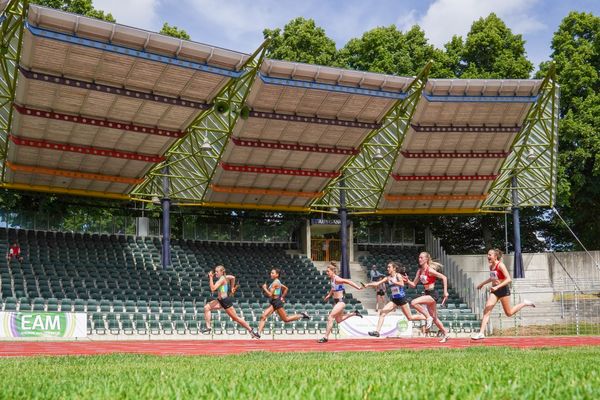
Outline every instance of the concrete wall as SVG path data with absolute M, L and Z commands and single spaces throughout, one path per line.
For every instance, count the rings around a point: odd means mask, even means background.
M 302 250 L 303 254 L 310 258 L 311 256 L 311 237 L 310 222 L 307 218 L 302 226 L 300 232 L 301 252 Z
M 523 254 L 523 260 L 525 272 L 525 278 L 529 281 L 537 281 L 541 283 L 547 283 L 557 288 L 572 286 L 572 280 L 569 275 L 573 278 L 581 289 L 600 289 L 600 271 L 586 252 L 569 252 L 567 253 L 529 253 Z M 489 270 L 486 255 L 450 255 L 459 266 L 476 284 L 488 278 Z M 504 255 L 503 260 L 513 277 L 513 255 Z M 600 251 L 590 252 L 595 259 L 600 261 Z
M 563 282 L 569 282 L 571 279 L 568 274 L 577 281 L 578 284 L 582 289 L 592 287 L 597 289 L 600 288 L 600 270 L 597 266 L 600 259 L 600 251 L 590 252 L 596 263 L 596 266 L 587 253 L 583 252 L 555 253 L 556 257 L 551 254 L 548 257 L 548 270 L 549 278 L 556 284 Z

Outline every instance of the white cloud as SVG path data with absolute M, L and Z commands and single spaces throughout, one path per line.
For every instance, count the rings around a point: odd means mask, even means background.
M 398 17 L 396 21 L 396 25 L 400 30 L 405 31 L 409 30 L 415 25 L 419 23 L 418 20 L 417 11 L 413 9 L 409 11 L 409 12 Z
M 262 31 L 267 27 L 275 27 L 282 26 L 295 16 L 302 15 L 303 9 L 307 8 L 309 1 L 302 4 L 290 1 L 255 0 L 251 2 L 242 0 L 185 0 L 190 6 L 190 13 L 198 16 L 207 23 L 220 29 L 220 34 L 234 41 L 241 40 L 247 35 L 255 36 L 259 34 L 262 38 Z
M 93 0 L 93 7 L 113 15 L 119 24 L 127 25 L 138 28 L 156 31 L 161 28 L 157 10 L 159 5 L 160 0 Z
M 481 17 L 485 17 L 494 12 L 517 34 L 525 34 L 541 30 L 546 26 L 534 16 L 540 16 L 539 9 L 534 10 L 534 5 L 540 0 L 437 0 L 430 5 L 425 14 L 417 22 L 425 32 L 431 43 L 440 48 L 450 40 L 453 35 L 460 35 L 464 37 L 468 33 L 473 22 Z M 531 11 L 531 15 L 527 14 Z
M 359 37 L 365 32 L 377 26 L 388 25 L 394 22 L 388 18 L 383 20 L 379 14 L 381 9 L 374 10 L 370 5 L 362 1 L 352 0 L 347 0 L 343 3 L 321 0 L 306 0 L 302 1 L 292 0 L 253 0 L 252 2 L 244 0 L 184 0 L 191 12 L 198 16 L 197 23 L 207 25 L 200 27 L 189 27 L 188 31 L 198 31 L 201 35 L 191 35 L 197 40 L 203 41 L 217 38 L 219 45 L 232 48 L 248 50 L 262 41 L 262 33 L 263 29 L 283 28 L 291 19 L 298 17 L 311 18 L 315 20 L 316 24 L 324 29 L 327 36 L 335 40 L 338 47 L 344 46 L 351 37 Z M 207 32 L 207 26 L 218 32 Z
M 366 32 L 378 26 L 386 26 L 392 24 L 383 19 L 376 13 L 380 10 L 373 10 L 368 3 L 346 1 L 343 6 L 321 9 L 319 15 L 315 17 L 317 24 L 324 28 L 328 36 L 335 40 L 338 47 L 343 47 L 347 41 L 354 37 L 360 37 Z

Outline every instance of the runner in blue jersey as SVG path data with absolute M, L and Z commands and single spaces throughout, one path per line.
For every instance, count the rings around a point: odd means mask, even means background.
M 415 315 L 411 313 L 405 291 L 405 283 L 409 280 L 404 266 L 399 266 L 393 262 L 389 262 L 387 268 L 388 276 L 385 277 L 378 281 L 369 283 L 363 286 L 366 287 L 376 287 L 383 283 L 387 283 L 390 287 L 391 293 L 390 302 L 387 303 L 380 312 L 377 327 L 375 331 L 368 332 L 369 336 L 379 337 L 381 328 L 385 318 L 389 313 L 395 311 L 399 306 L 402 311 L 408 320 L 425 320 L 425 316 L 419 314 Z
M 337 266 L 333 261 L 328 266 L 326 272 L 329 278 L 330 278 L 331 288 L 327 295 L 324 297 L 324 301 L 328 301 L 332 296 L 334 300 L 334 306 L 328 317 L 326 332 L 324 337 L 318 340 L 319 343 L 327 343 L 332 329 L 335 320 L 338 324 L 347 319 L 354 316 L 362 318 L 362 316 L 358 310 L 351 313 L 344 313 L 345 304 L 344 295 L 345 290 L 344 285 L 347 284 L 359 290 L 363 289 L 360 286 L 348 279 L 341 278 L 337 274 Z

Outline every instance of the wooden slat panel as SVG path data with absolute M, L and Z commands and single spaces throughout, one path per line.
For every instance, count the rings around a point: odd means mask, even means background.
M 411 123 L 419 125 L 463 125 L 497 125 L 510 126 L 521 125 L 523 122 L 524 114 L 532 104 L 526 103 L 479 103 L 467 102 L 461 103 L 451 102 L 428 102 L 424 100 L 419 103 L 418 109 Z
M 109 119 L 150 126 L 157 126 L 164 129 L 183 130 L 187 128 L 191 119 L 202 111 L 196 109 L 121 96 L 78 88 L 33 80 L 23 80 L 26 84 L 25 90 L 20 90 L 16 99 L 17 103 L 40 109 L 49 109 L 53 111 L 79 115 L 86 115 L 92 117 Z
M 21 146 L 12 146 L 13 151 L 9 160 L 22 165 L 68 170 L 101 174 L 136 178 L 141 176 L 144 171 L 152 163 L 115 158 L 104 157 L 52 150 Z
M 125 151 L 131 151 L 149 154 L 159 154 L 167 144 L 172 143 L 175 139 L 161 136 L 141 134 L 113 129 L 95 127 L 90 125 L 76 124 L 69 122 L 30 117 L 25 117 L 15 113 L 16 118 L 13 125 L 16 135 L 37 139 L 82 145 L 94 146 Z
M 98 181 L 92 181 L 81 179 L 75 179 L 64 177 L 60 177 L 48 175 L 34 175 L 21 172 L 13 173 L 12 183 L 19 183 L 40 186 L 46 186 L 69 189 L 90 190 L 104 192 L 124 194 L 129 192 L 132 186 L 121 183 Z
M 338 126 L 281 121 L 256 118 L 250 118 L 244 124 L 238 135 L 240 138 L 266 140 L 327 146 L 338 146 L 352 148 L 358 148 L 364 139 L 370 131 L 366 129 L 347 128 L 342 126 Z
M 460 174 L 467 175 L 476 175 L 474 174 L 484 175 L 497 173 L 497 171 L 504 159 L 427 159 L 407 158 L 401 157 L 400 167 L 394 172 L 401 175 L 456 175 Z
M 191 100 L 206 102 L 210 100 L 208 95 L 214 94 L 228 79 L 219 75 L 195 71 L 188 69 L 135 58 L 89 48 L 36 37 L 27 32 L 26 39 L 32 42 L 32 56 L 28 66 L 32 69 L 81 79 L 148 91 L 153 90 L 165 95 L 178 96 Z M 163 69 L 166 73 L 161 77 Z
M 196 73 L 190 81 L 185 85 L 185 89 L 179 94 L 183 98 L 196 100 L 200 99 L 204 102 L 208 103 L 212 101 L 212 96 L 216 94 L 220 89 L 223 86 L 229 81 L 229 79 L 218 75 L 203 73 Z

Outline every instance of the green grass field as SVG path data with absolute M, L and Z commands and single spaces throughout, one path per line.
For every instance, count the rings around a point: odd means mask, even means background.
M 0 399 L 292 399 L 524 399 L 600 399 L 599 347 L 530 349 L 482 348 L 404 351 L 381 353 L 297 353 L 289 354 L 255 353 L 236 356 L 211 357 L 199 356 L 149 356 L 127 355 L 13 358 L 0 359 Z

